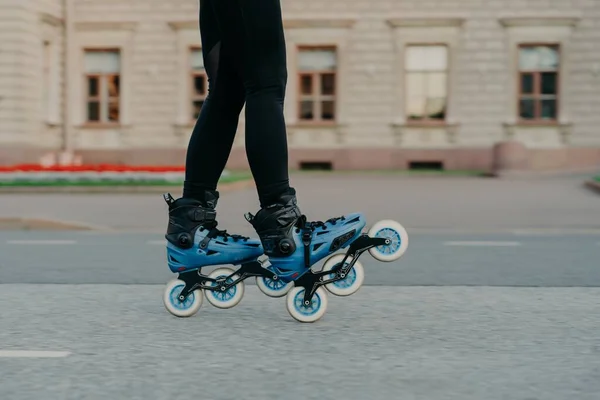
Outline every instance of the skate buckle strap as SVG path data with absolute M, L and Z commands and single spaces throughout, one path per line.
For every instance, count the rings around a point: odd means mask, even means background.
M 263 268 L 267 268 L 271 266 L 271 264 L 268 256 L 264 254 L 257 258 L 257 261 Z
M 207 234 L 199 244 L 199 247 L 202 249 L 206 249 L 209 243 L 212 238 L 210 234 L 208 236 Z
M 302 239 L 304 247 L 304 263 L 306 268 L 310 268 L 310 245 L 312 238 L 312 232 L 309 228 L 304 228 L 303 230 Z
M 169 193 L 164 193 L 163 196 L 163 198 L 168 205 L 170 205 L 174 203 L 175 201 L 171 194 Z
M 192 216 L 194 221 L 197 222 L 215 221 L 216 219 L 216 211 L 199 208 L 195 208 Z

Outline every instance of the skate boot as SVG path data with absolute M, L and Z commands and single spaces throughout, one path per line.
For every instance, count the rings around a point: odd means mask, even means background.
M 284 296 L 298 278 L 310 270 L 312 266 L 324 258 L 347 246 L 360 235 L 365 223 L 365 218 L 358 213 L 332 218 L 324 222 L 319 221 L 309 222 L 301 212 L 297 204 L 295 189 L 290 187 L 289 191 L 280 196 L 277 202 L 262 209 L 256 215 L 246 214 L 246 218 L 254 227 L 262 243 L 264 252 L 269 258 L 272 270 L 276 272 L 279 278 L 279 282 L 270 282 L 268 278 L 258 278 L 257 283 L 264 293 L 273 297 L 279 297 Z
M 364 252 L 368 250 L 375 258 L 384 261 L 392 261 L 398 258 L 405 252 L 408 241 L 406 232 L 401 225 L 393 221 L 381 221 L 369 230 L 369 235 L 362 233 L 367 221 L 362 213 L 352 213 L 322 221 L 308 221 L 297 205 L 295 189 L 291 188 L 272 204 L 261 209 L 256 215 L 246 214 L 246 219 L 252 224 L 260 239 L 271 264 L 269 268 L 279 277 L 275 281 L 266 276 L 256 277 L 257 285 L 262 292 L 271 297 L 281 297 L 287 294 L 287 309 L 291 316 L 301 322 L 314 322 L 323 316 L 327 307 L 327 297 L 325 289 L 336 296 L 349 296 L 359 289 L 364 281 L 364 268 L 357 258 Z M 329 255 L 321 271 L 314 271 L 310 268 Z M 347 248 L 347 253 L 332 254 Z M 401 241 L 403 246 L 392 247 Z
M 206 298 L 214 306 L 220 308 L 229 308 L 238 304 L 244 293 L 244 279 L 250 276 L 260 276 L 277 277 L 261 265 L 268 259 L 264 256 L 260 240 L 238 235 L 233 235 L 224 230 L 217 229 L 216 208 L 219 195 L 217 191 L 206 191 L 202 200 L 183 198 L 176 200 L 169 194 L 165 194 L 164 198 L 169 207 L 169 221 L 165 237 L 167 241 L 167 260 L 170 270 L 175 273 L 179 273 L 179 277 L 168 284 L 163 299 L 167 310 L 176 316 L 185 317 L 195 314 L 201 306 L 203 297 L 202 290 L 206 291 Z M 226 267 L 219 267 L 208 275 L 202 274 L 202 267 L 224 264 L 241 265 L 237 270 Z

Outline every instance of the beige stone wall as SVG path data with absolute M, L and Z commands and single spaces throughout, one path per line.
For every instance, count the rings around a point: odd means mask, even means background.
M 379 148 L 418 151 L 432 150 L 434 154 L 474 154 L 470 149 L 482 149 L 487 155 L 494 143 L 510 138 L 517 139 L 533 149 L 548 150 L 569 147 L 600 147 L 600 8 L 598 0 L 344 0 L 282 0 L 288 45 L 289 77 L 286 106 L 290 148 L 301 154 L 310 154 L 310 149 L 330 149 Z M 63 53 L 61 0 L 40 0 L 29 2 L 4 0 L 2 16 L 15 22 L 0 25 L 0 45 L 12 51 L 0 53 L 0 141 L 4 144 L 31 144 L 57 147 L 62 144 L 63 95 L 67 94 L 69 130 L 74 148 L 95 151 L 150 149 L 185 149 L 190 133 L 186 50 L 191 44 L 201 44 L 197 27 L 198 0 L 111 0 L 95 1 L 73 0 L 72 35 L 68 38 L 70 58 Z M 405 44 L 416 43 L 443 43 L 451 46 L 448 126 L 429 128 L 407 126 L 404 108 L 402 64 Z M 560 43 L 562 48 L 560 125 L 552 127 L 521 127 L 516 124 L 516 44 L 522 41 Z M 296 45 L 336 45 L 339 51 L 337 124 L 333 127 L 301 127 L 297 120 Z M 83 127 L 82 47 L 116 47 L 122 48 L 122 126 L 116 129 L 92 129 Z M 62 58 L 58 68 L 57 105 L 43 113 L 40 89 L 40 42 L 44 36 L 54 38 L 57 52 Z M 243 145 L 243 115 L 236 146 Z M 63 65 L 70 74 L 67 83 L 62 79 Z
M 0 47 L 0 140 L 3 147 L 12 145 L 57 147 L 60 140 L 63 83 L 62 74 L 63 50 L 62 9 L 62 0 L 41 0 L 24 2 L 19 0 L 5 0 L 0 5 Z M 49 67 L 47 74 L 43 70 L 45 58 Z M 53 85 L 44 85 L 44 78 L 53 81 Z M 44 86 L 49 88 L 44 97 Z M 44 49 L 44 42 L 48 42 L 48 47 Z
M 18 0 L 0 2 L 0 140 L 3 144 L 13 142 L 24 141 L 27 132 L 26 128 L 24 111 L 27 103 L 25 96 L 21 94 L 23 83 L 27 78 L 24 69 L 23 39 L 28 30 L 28 25 L 26 21 L 28 15 L 28 11 L 23 3 Z

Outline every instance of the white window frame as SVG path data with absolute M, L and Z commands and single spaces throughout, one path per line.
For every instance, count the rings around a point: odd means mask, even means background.
M 421 73 L 434 72 L 425 70 L 409 71 L 405 68 L 408 60 L 408 51 L 409 47 L 418 48 L 444 47 L 446 51 L 445 69 L 436 71 L 435 72 L 443 72 L 445 75 L 445 102 L 444 119 L 431 119 L 426 116 L 426 118 L 419 120 L 410 120 L 407 116 L 407 123 L 418 125 L 442 125 L 447 123 L 447 113 L 449 97 L 449 90 L 450 84 L 449 80 L 450 76 L 449 64 L 450 60 L 450 48 L 442 43 L 431 44 L 431 43 L 409 43 L 404 47 L 405 54 L 403 67 L 404 69 L 403 84 L 405 88 L 403 98 L 405 108 L 402 112 L 407 113 L 408 106 L 407 101 L 410 94 L 406 84 L 408 80 L 408 75 L 412 73 Z
M 410 45 L 445 45 L 448 49 L 447 78 L 448 83 L 445 125 L 457 124 L 456 118 L 457 112 L 454 100 L 457 82 L 456 76 L 457 53 L 460 49 L 460 39 L 461 29 L 465 20 L 461 18 L 391 18 L 386 21 L 393 31 L 393 35 L 396 52 L 394 72 L 395 80 L 395 89 L 393 115 L 391 116 L 392 124 L 396 126 L 404 126 L 411 123 L 406 116 L 405 79 L 406 75 L 405 64 L 406 47 Z

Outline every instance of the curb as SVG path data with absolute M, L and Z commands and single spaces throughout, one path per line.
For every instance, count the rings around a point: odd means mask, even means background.
M 23 231 L 29 230 L 48 231 L 71 231 L 75 230 L 82 231 L 90 231 L 95 229 L 94 227 L 81 224 L 67 222 L 54 220 L 30 218 L 10 218 L 0 217 L 0 230 L 7 231 L 12 231 L 16 230 Z
M 26 187 L 17 188 L 13 187 L 5 188 L 0 188 L 0 195 L 4 194 L 23 193 L 46 193 L 50 194 L 65 193 L 79 194 L 110 193 L 137 194 L 137 193 L 156 194 L 162 194 L 169 191 L 174 195 L 180 196 L 182 190 L 182 186 L 139 187 Z M 44 231 L 110 231 L 110 228 L 95 226 L 83 223 L 48 219 L 38 218 L 14 217 L 0 217 L 0 231 L 27 231 L 31 230 Z M 240 181 L 219 185 L 218 189 L 220 193 L 228 192 L 250 188 L 254 186 L 254 181 L 250 179 L 248 180 Z
M 588 180 L 584 182 L 584 186 L 596 193 L 600 194 L 600 182 L 592 180 Z
M 23 194 L 34 193 L 51 194 L 60 193 L 83 194 L 121 193 L 126 194 L 160 194 L 168 192 L 181 194 L 182 190 L 182 185 L 172 186 L 33 186 L 11 187 L 0 187 L 0 194 Z M 217 190 L 221 193 L 250 188 L 254 186 L 253 180 L 249 179 L 241 181 L 219 184 Z

